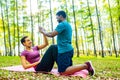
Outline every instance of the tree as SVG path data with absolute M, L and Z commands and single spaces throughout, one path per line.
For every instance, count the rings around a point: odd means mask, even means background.
M 4 20 L 3 12 L 2 8 L 3 10 L 2 6 L 2 2 L 0 0 L 1 11 L 2 21 L 3 27 L 4 39 L 4 45 L 5 55 L 7 55 L 7 51 L 6 42 L 5 33 L 6 35 L 5 28 L 6 30 Z
M 92 21 L 90 8 L 89 3 L 89 1 L 87 0 L 88 11 L 89 13 L 91 26 L 92 36 L 93 34 L 93 39 L 94 51 L 95 56 L 97 56 L 96 49 L 95 40 L 94 36 L 95 37 L 93 26 L 93 22 Z
M 67 4 L 67 0 L 65 0 L 65 5 L 66 13 L 68 16 L 68 9 L 66 8 L 68 8 Z M 67 16 L 67 21 L 69 21 L 69 17 Z
M 76 17 L 74 7 L 74 0 L 72 0 L 72 4 L 73 14 L 74 19 L 75 31 L 76 36 L 75 37 L 76 39 L 75 44 L 76 42 L 77 53 L 77 57 L 79 57 L 79 53 L 78 40 L 77 30 L 76 21 Z
M 51 4 L 51 0 L 49 0 L 50 10 L 50 14 L 51 26 L 52 32 L 53 30 L 53 24 L 52 11 Z M 54 45 L 54 38 L 52 38 L 52 42 Z
M 20 54 L 20 39 L 19 28 L 18 15 L 18 0 L 16 0 L 16 14 L 17 26 L 17 34 L 18 38 L 17 36 L 18 40 L 18 54 Z
M 42 13 L 38 11 L 40 10 L 41 12 L 41 8 L 42 2 L 38 0 L 37 0 L 37 4 L 38 12 L 37 16 L 38 18 L 38 27 L 41 26 L 41 22 L 40 24 L 41 20 L 41 15 L 40 14 Z M 39 33 L 38 34 L 38 44 L 40 44 L 40 40 Z
M 96 11 L 98 23 L 99 29 L 99 34 L 101 47 L 102 53 L 102 57 L 104 57 L 104 53 L 103 49 L 104 49 L 103 45 L 102 36 L 101 26 L 100 22 L 98 9 L 97 5 L 97 1 L 95 0 Z
M 118 57 L 115 44 L 115 38 L 114 33 L 115 35 L 114 31 L 113 20 L 112 21 L 111 9 L 109 0 L 108 1 L 109 9 L 110 19 L 112 31 L 112 35 L 113 39 L 114 49 L 116 56 L 117 57 Z
M 12 56 L 12 52 L 11 39 L 11 35 L 9 34 L 11 34 L 10 30 L 9 19 L 9 14 L 8 7 L 9 9 L 8 2 L 7 0 L 6 1 L 6 7 L 7 19 L 7 23 L 8 31 L 9 35 L 8 33 L 9 37 L 9 48 L 10 46 L 9 51 L 10 49 L 9 55 Z
M 16 32 L 16 28 L 15 21 L 16 14 L 15 16 L 16 11 L 15 13 L 16 9 L 15 11 L 16 6 L 14 5 L 16 5 L 15 2 L 16 4 L 15 0 L 14 0 L 12 1 L 11 2 L 12 6 L 11 11 L 13 15 L 12 14 L 13 19 L 12 24 L 14 26 L 13 33 L 13 43 L 14 55 L 17 55 L 15 54 L 16 52 L 15 48 L 16 42 L 15 38 L 16 34 L 15 36 Z
M 117 7 L 118 11 L 117 9 L 118 17 L 117 16 L 118 23 L 118 27 L 117 28 L 118 32 L 118 36 L 120 35 L 120 31 L 119 33 L 120 29 L 120 12 L 119 14 L 120 10 L 120 1 L 118 0 L 116 0 L 117 4 Z M 118 37 L 118 42 L 119 46 L 120 44 L 120 37 Z M 120 52 L 120 46 L 119 47 L 119 54 Z M 118 56 L 119 56 L 119 55 L 118 54 Z
M 31 26 L 31 32 L 32 30 L 31 35 L 31 39 L 33 42 L 32 41 L 32 46 L 34 46 L 34 42 L 33 35 L 34 34 L 33 27 L 33 18 L 32 11 L 31 0 L 30 1 L 30 14 L 31 22 L 30 20 Z

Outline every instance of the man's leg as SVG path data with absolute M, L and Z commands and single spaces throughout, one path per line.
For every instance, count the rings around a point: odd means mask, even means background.
M 59 73 L 63 72 L 70 66 L 72 66 L 72 60 L 73 54 L 73 50 L 63 53 L 58 53 L 57 62 L 58 67 L 58 71 Z
M 92 65 L 91 61 L 87 62 L 84 63 L 86 64 L 84 64 L 73 66 L 69 66 L 68 69 L 67 67 L 65 71 L 60 73 L 61 75 L 65 75 L 72 74 L 81 70 L 86 69 L 88 70 L 90 75 L 93 76 L 95 73 L 95 71 Z
M 41 61 L 37 66 L 35 70 L 37 71 L 41 71 L 50 72 L 52 70 L 55 60 L 56 62 L 57 56 L 57 52 L 58 54 L 57 47 L 56 45 L 51 45 L 45 53 Z
M 92 74 L 90 75 L 94 75 L 94 70 L 91 63 L 89 62 L 84 63 L 84 64 L 74 66 L 70 65 L 72 64 L 73 50 L 63 53 L 59 54 L 58 52 L 57 65 L 58 63 L 58 72 L 62 75 L 67 75 L 72 74 L 81 70 L 86 69 Z
M 85 69 L 87 69 L 89 67 L 85 64 L 80 64 L 82 65 L 69 66 L 68 69 L 67 67 L 65 71 L 60 73 L 62 75 L 69 75 L 79 71 Z

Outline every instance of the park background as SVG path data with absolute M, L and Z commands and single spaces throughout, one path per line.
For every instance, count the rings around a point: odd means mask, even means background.
M 44 27 L 47 31 L 53 31 L 57 25 L 58 24 L 56 20 L 56 12 L 60 10 L 64 10 L 67 14 L 68 15 L 66 20 L 71 24 L 73 32 L 72 39 L 72 44 L 74 48 L 74 56 L 73 61 L 77 64 L 81 63 L 87 60 L 92 60 L 93 64 L 96 68 L 98 73 L 93 77 L 92 78 L 98 79 L 99 76 L 101 77 L 99 79 L 109 79 L 109 77 L 114 79 L 118 79 L 120 74 L 120 56 L 119 58 L 120 50 L 120 0 L 0 0 L 0 53 L 0 65 L 1 67 L 20 64 L 20 60 L 19 57 L 20 54 L 24 49 L 23 45 L 20 43 L 20 39 L 24 36 L 29 36 L 33 42 L 33 46 L 44 43 L 43 42 L 43 38 L 42 34 L 38 32 L 38 26 Z M 48 38 L 49 42 L 49 45 L 54 44 L 56 44 L 56 37 L 54 38 Z M 7 79 L 5 75 L 5 77 L 2 75 L 10 73 L 8 72 L 1 71 L 0 75 L 3 76 L 0 78 L 3 78 Z M 48 47 L 44 49 L 40 50 L 41 54 L 45 54 L 44 53 Z M 102 73 L 102 71 L 106 70 L 106 68 L 108 72 L 104 72 Z M 12 73 L 10 78 L 14 78 L 13 77 Z M 17 61 L 19 62 L 15 62 L 15 58 Z M 100 67 L 101 63 L 103 66 Z M 110 65 L 108 67 L 108 64 L 112 64 Z M 106 76 L 100 74 L 105 74 Z M 113 75 L 111 74 L 113 71 Z M 20 76 L 19 72 L 18 75 Z M 48 78 L 50 77 L 49 75 Z

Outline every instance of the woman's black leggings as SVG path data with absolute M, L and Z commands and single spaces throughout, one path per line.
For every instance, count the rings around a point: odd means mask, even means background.
M 57 45 L 51 45 L 47 50 L 44 55 L 40 63 L 36 66 L 35 70 L 37 71 L 41 71 L 50 72 L 52 69 L 55 61 L 57 61 L 58 50 Z

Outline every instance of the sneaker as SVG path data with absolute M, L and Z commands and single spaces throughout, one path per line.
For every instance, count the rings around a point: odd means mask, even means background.
M 95 73 L 95 71 L 92 65 L 91 61 L 86 62 L 84 63 L 87 64 L 88 68 L 87 70 L 89 71 L 89 75 L 93 76 Z

